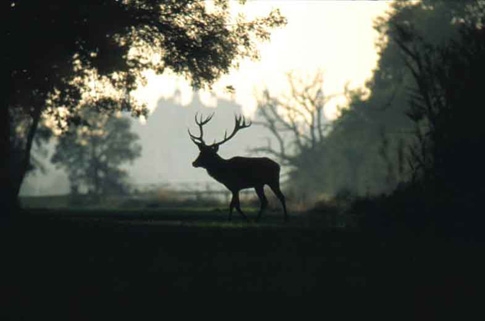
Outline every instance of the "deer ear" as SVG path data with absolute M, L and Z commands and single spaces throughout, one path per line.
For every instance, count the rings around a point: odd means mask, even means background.
M 218 145 L 214 145 L 210 147 L 212 148 L 212 150 L 216 152 L 218 151 L 219 147 Z

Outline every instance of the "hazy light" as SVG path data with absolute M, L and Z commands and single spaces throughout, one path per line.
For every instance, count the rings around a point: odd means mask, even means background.
M 283 93 L 289 88 L 285 74 L 291 71 L 296 75 L 311 75 L 322 69 L 324 75 L 324 94 L 331 95 L 343 93 L 346 85 L 350 88 L 363 87 L 372 74 L 378 58 L 375 46 L 377 35 L 373 28 L 373 19 L 384 14 L 389 7 L 390 1 L 342 1 L 250 1 L 243 8 L 248 17 L 267 14 L 272 8 L 279 8 L 288 21 L 287 27 L 273 31 L 271 42 L 260 45 L 261 61 L 242 61 L 240 68 L 221 78 L 213 87 L 212 93 L 201 92 L 201 101 L 209 106 L 215 106 L 217 96 L 234 100 L 243 106 L 245 114 L 250 115 L 256 110 L 256 93 L 261 93 L 264 88 L 268 88 L 273 95 Z M 191 103 L 193 95 L 191 87 L 185 80 L 170 74 L 157 76 L 153 73 L 147 73 L 148 84 L 135 94 L 137 98 L 146 102 L 151 110 L 156 108 L 158 99 L 172 97 L 178 88 L 180 94 L 177 98 L 182 106 Z M 337 116 L 337 106 L 345 104 L 345 98 L 341 96 L 331 100 L 326 107 L 325 114 L 332 119 Z M 231 86 L 236 90 L 232 92 L 227 90 L 226 86 Z

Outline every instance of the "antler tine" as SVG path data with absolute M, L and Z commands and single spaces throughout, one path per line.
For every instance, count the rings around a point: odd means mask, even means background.
M 200 143 L 202 142 L 201 137 L 198 137 L 192 134 L 191 133 L 189 129 L 187 129 L 189 135 L 191 139 L 194 143 Z
M 193 142 L 197 144 L 202 144 L 206 145 L 203 139 L 203 126 L 209 122 L 215 114 L 213 113 L 204 119 L 202 114 L 201 113 L 199 120 L 198 117 L 198 112 L 196 112 L 195 117 L 195 121 L 199 128 L 200 134 L 199 136 L 192 135 L 189 129 L 188 130 L 189 135 Z
M 248 121 L 248 124 L 246 124 L 246 120 L 243 116 L 242 121 L 243 121 L 242 123 L 242 127 L 240 128 L 246 128 L 250 126 L 251 126 L 252 122 L 251 124 L 251 120 Z
M 200 116 L 200 120 L 197 119 L 198 111 L 195 115 L 195 121 L 197 125 L 202 126 L 206 124 L 213 118 L 214 114 L 215 113 L 213 113 L 204 119 L 202 113 Z
M 227 134 L 227 130 L 225 131 L 224 138 L 221 142 L 217 143 L 215 141 L 213 145 L 220 145 L 226 142 L 236 135 L 236 133 L 240 130 L 248 127 L 252 124 L 250 120 L 247 124 L 245 119 L 243 115 L 239 115 L 241 116 L 235 115 L 235 126 L 233 131 L 228 137 Z
M 246 128 L 252 125 L 250 119 L 247 125 L 245 117 L 240 115 L 238 118 L 237 114 L 235 118 L 236 126 L 239 130 L 240 129 Z

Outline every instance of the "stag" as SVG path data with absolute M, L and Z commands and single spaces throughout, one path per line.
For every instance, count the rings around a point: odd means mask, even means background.
M 188 130 L 191 139 L 198 147 L 200 152 L 197 158 L 192 164 L 196 168 L 200 167 L 206 169 L 209 175 L 222 184 L 231 191 L 232 195 L 229 210 L 229 221 L 232 217 L 232 213 L 234 208 L 247 220 L 246 216 L 240 208 L 239 191 L 243 189 L 254 188 L 260 200 L 261 204 L 257 219 L 258 221 L 268 204 L 264 191 L 264 186 L 268 185 L 281 202 L 283 207 L 285 222 L 288 218 L 284 196 L 280 189 L 279 177 L 280 175 L 280 165 L 269 158 L 263 157 L 234 157 L 226 160 L 217 154 L 220 145 L 225 143 L 235 136 L 239 130 L 250 127 L 251 123 L 247 123 L 243 116 L 235 116 L 235 126 L 233 132 L 228 136 L 226 131 L 222 141 L 207 145 L 203 139 L 203 126 L 207 124 L 212 118 L 213 114 L 204 119 L 201 114 L 199 119 L 196 113 L 195 121 L 199 128 L 200 133 L 199 137 L 194 135 Z

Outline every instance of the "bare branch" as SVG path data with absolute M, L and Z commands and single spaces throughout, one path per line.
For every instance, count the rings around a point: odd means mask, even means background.
M 265 109 L 263 107 L 262 112 L 264 118 L 265 118 L 267 123 L 263 123 L 265 127 L 269 129 L 276 138 L 278 142 L 280 149 L 280 154 L 284 156 L 286 156 L 285 146 L 284 141 L 280 133 L 280 131 L 276 126 L 276 121 L 267 114 Z
M 256 149 L 253 151 L 263 151 L 275 155 L 288 164 L 295 167 L 303 166 L 299 158 L 301 154 L 311 153 L 316 152 L 316 150 L 324 140 L 327 129 L 329 125 L 325 123 L 323 110 L 327 97 L 323 96 L 322 89 L 323 77 L 321 73 L 314 75 L 309 83 L 306 79 L 294 77 L 293 73 L 288 73 L 287 76 L 289 87 L 289 94 L 280 99 L 271 97 L 267 90 L 264 93 L 262 98 L 259 103 L 259 114 L 264 119 L 256 123 L 263 126 L 269 130 L 278 143 L 275 147 L 269 146 Z M 291 140 L 285 142 L 285 132 Z

